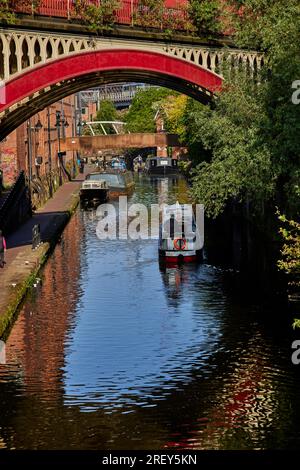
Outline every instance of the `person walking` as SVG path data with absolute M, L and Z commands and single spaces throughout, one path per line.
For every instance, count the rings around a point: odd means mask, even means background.
M 1 229 L 0 232 L 0 268 L 3 268 L 5 264 L 4 254 L 6 250 L 6 241 L 3 235 Z

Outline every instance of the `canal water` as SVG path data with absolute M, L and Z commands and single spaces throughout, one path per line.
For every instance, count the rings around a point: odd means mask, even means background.
M 41 275 L 41 279 L 28 297 L 5 343 L 0 358 L 4 364 L 0 365 L 0 448 L 17 449 L 284 449 L 300 448 L 300 366 L 293 365 L 291 343 L 294 338 L 285 308 L 257 301 L 251 286 L 241 286 L 239 274 L 230 267 L 210 262 L 210 254 L 206 252 L 203 264 L 177 267 L 163 267 L 158 264 L 157 241 L 100 241 L 96 234 L 97 219 L 94 211 L 77 211 Z M 136 176 L 136 189 L 130 201 L 139 203 L 186 202 L 186 185 L 184 179 L 151 179 L 145 176 Z

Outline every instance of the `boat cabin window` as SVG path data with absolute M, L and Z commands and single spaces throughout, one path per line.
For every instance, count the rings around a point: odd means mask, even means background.
M 102 174 L 98 173 L 100 174 L 93 174 L 87 175 L 86 180 L 91 180 L 96 181 L 103 180 Z
M 183 218 L 181 223 L 178 222 L 174 216 L 174 214 L 171 214 L 169 219 L 165 220 L 164 225 L 164 231 L 169 234 L 170 239 L 178 238 L 194 238 L 196 231 L 196 225 L 194 220 L 189 217 L 185 219 Z

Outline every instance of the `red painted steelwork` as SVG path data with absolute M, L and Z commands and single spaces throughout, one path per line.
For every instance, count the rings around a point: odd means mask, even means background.
M 217 75 L 210 71 L 183 60 L 177 58 L 154 52 L 135 50 L 114 49 L 82 53 L 63 58 L 35 67 L 34 69 L 19 75 L 6 83 L 6 104 L 0 104 L 0 112 L 41 90 L 47 87 L 63 81 L 98 72 L 125 70 L 149 72 L 155 75 L 168 78 L 174 81 L 179 80 L 202 87 L 211 92 L 215 92 L 222 87 L 222 79 Z

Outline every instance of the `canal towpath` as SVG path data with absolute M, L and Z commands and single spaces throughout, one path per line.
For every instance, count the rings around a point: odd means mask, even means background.
M 6 263 L 5 267 L 0 270 L 0 339 L 13 321 L 13 320 L 18 307 L 25 295 L 27 291 L 34 283 L 40 269 L 44 263 L 67 223 L 73 213 L 78 206 L 80 186 L 86 175 L 92 169 L 86 166 L 84 174 L 80 174 L 73 180 L 62 185 L 55 193 L 51 199 L 47 201 L 43 207 L 37 210 L 31 218 L 14 232 L 7 237 L 7 249 L 5 257 Z M 40 226 L 42 244 L 35 250 L 32 249 L 32 228 L 39 223 Z

